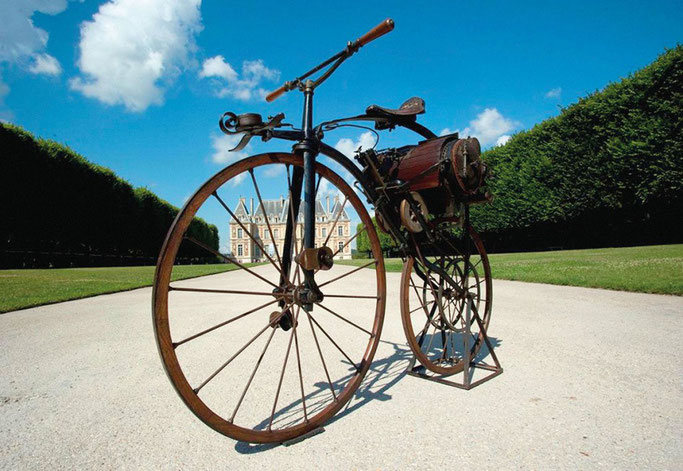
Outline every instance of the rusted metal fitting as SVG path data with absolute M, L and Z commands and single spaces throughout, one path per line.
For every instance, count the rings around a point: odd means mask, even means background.
M 329 270 L 333 265 L 333 253 L 330 247 L 326 246 L 319 248 L 311 248 L 305 249 L 295 257 L 295 261 L 305 270 Z

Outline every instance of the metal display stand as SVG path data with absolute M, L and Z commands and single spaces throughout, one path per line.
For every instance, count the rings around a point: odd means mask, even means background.
M 464 340 L 464 356 L 463 360 L 464 364 L 462 382 L 457 382 L 452 380 L 446 379 L 448 376 L 437 374 L 430 372 L 422 365 L 416 365 L 416 358 L 414 355 L 409 365 L 407 374 L 413 376 L 433 381 L 462 389 L 469 390 L 503 373 L 503 369 L 496 355 L 485 328 L 474 303 L 472 294 L 468 294 L 468 299 L 465 317 Z M 487 364 L 482 361 L 477 362 L 471 355 L 470 347 L 471 325 L 472 317 L 477 323 L 480 330 L 480 334 L 488 348 L 494 363 L 494 365 Z M 477 368 L 492 372 L 484 377 L 472 382 L 473 370 Z

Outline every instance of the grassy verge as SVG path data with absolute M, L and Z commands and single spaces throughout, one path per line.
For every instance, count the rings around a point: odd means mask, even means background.
M 493 278 L 500 279 L 589 287 L 638 292 L 683 295 L 683 244 L 653 246 L 522 253 L 490 254 L 490 259 Z M 385 263 L 387 271 L 400 271 L 402 267 L 401 259 L 387 259 Z M 358 259 L 349 261 L 337 262 L 359 266 L 368 261 Z
M 153 285 L 155 266 L 141 266 L 139 267 L 115 267 L 93 268 L 6 270 L 0 270 L 0 313 L 40 305 L 133 289 Z M 214 265 L 188 265 L 176 266 L 173 271 L 173 280 L 184 279 L 218 273 L 236 269 L 234 264 L 216 264 Z

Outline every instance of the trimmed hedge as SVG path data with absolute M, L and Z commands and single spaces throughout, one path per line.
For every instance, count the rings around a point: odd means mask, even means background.
M 0 248 L 0 267 L 97 266 L 150 264 L 155 262 L 166 232 L 179 210 L 146 189 L 133 187 L 110 170 L 92 163 L 65 146 L 50 140 L 36 139 L 29 133 L 18 127 L 0 123 Z M 218 228 L 196 218 L 189 229 L 192 235 L 213 248 L 218 249 Z M 187 262 L 215 262 L 216 258 L 189 244 L 183 244 L 179 257 Z
M 483 234 L 489 248 L 496 251 L 538 250 L 550 248 L 576 248 L 674 243 L 683 241 L 680 223 L 683 216 L 683 47 L 678 46 L 661 55 L 655 62 L 626 78 L 586 97 L 565 109 L 560 114 L 514 136 L 504 145 L 485 152 L 483 157 L 492 168 L 493 176 L 490 187 L 496 198 L 493 204 L 472 208 L 473 225 Z

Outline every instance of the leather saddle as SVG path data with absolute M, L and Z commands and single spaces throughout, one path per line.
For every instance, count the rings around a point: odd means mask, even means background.
M 366 113 L 368 116 L 404 119 L 408 119 L 412 121 L 416 121 L 416 115 L 425 113 L 425 101 L 419 97 L 412 97 L 407 100 L 397 109 L 384 108 L 377 105 L 371 105 L 366 109 Z

